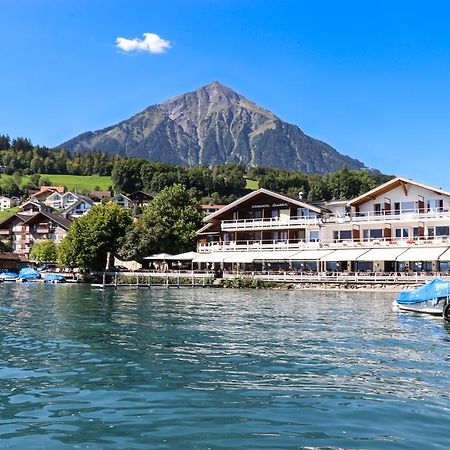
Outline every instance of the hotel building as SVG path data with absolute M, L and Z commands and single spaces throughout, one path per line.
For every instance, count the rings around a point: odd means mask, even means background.
M 227 270 L 236 265 L 251 265 L 252 270 L 283 265 L 292 269 L 313 271 L 376 272 L 412 271 L 419 272 L 448 272 L 450 265 L 450 192 L 401 177 L 397 177 L 358 197 L 348 201 L 335 201 L 320 203 L 307 202 L 302 199 L 261 189 L 252 192 L 204 218 L 205 225 L 197 232 L 197 250 L 199 255 L 193 262 L 218 265 Z

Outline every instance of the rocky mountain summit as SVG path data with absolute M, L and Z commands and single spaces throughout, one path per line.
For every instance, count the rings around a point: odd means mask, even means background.
M 304 134 L 299 127 L 285 122 L 269 111 L 257 105 L 231 89 L 216 81 L 208 85 L 169 100 L 161 104 L 152 106 L 130 118 L 110 127 L 93 132 L 87 132 L 59 145 L 73 152 L 85 152 L 94 150 L 157 161 L 193 166 L 198 164 L 209 165 L 224 163 L 239 163 L 297 170 L 304 172 L 323 174 L 340 169 L 344 165 L 351 169 L 366 167 L 362 162 L 341 154 L 327 144 Z

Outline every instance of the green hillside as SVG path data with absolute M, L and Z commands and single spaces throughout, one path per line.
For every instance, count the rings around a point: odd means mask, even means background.
M 111 177 L 94 175 L 90 176 L 72 175 L 46 174 L 41 174 L 41 179 L 48 179 L 51 185 L 64 185 L 68 190 L 73 191 L 98 190 L 108 190 L 112 184 Z M 29 180 L 29 176 L 23 176 L 21 182 L 22 186 L 26 184 Z M 2 178 L 6 178 L 11 177 L 8 175 L 2 175 Z

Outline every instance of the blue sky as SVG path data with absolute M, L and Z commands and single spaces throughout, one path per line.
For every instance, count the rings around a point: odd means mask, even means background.
M 450 189 L 448 170 L 450 155 L 450 5 L 439 1 L 265 0 L 0 0 L 2 29 L 0 75 L 0 133 L 29 137 L 36 144 L 54 146 L 84 131 L 99 129 L 129 117 L 150 105 L 218 80 L 340 151 L 383 171 Z M 143 39 L 143 33 L 153 33 L 170 43 L 163 53 L 121 51 L 116 46 L 117 37 Z

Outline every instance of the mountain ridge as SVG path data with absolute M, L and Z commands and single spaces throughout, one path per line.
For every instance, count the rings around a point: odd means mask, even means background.
M 273 113 L 219 82 L 215 81 L 196 90 L 172 98 L 160 104 L 152 105 L 131 117 L 111 126 L 95 131 L 87 131 L 59 145 L 73 152 L 81 152 L 97 150 L 109 153 L 158 161 L 192 166 L 200 164 L 209 166 L 224 163 L 241 163 L 247 166 L 257 165 L 296 170 L 311 173 L 325 174 L 339 169 L 345 165 L 350 169 L 367 168 L 362 162 L 342 154 L 324 142 L 306 135 L 298 126 L 285 122 Z

